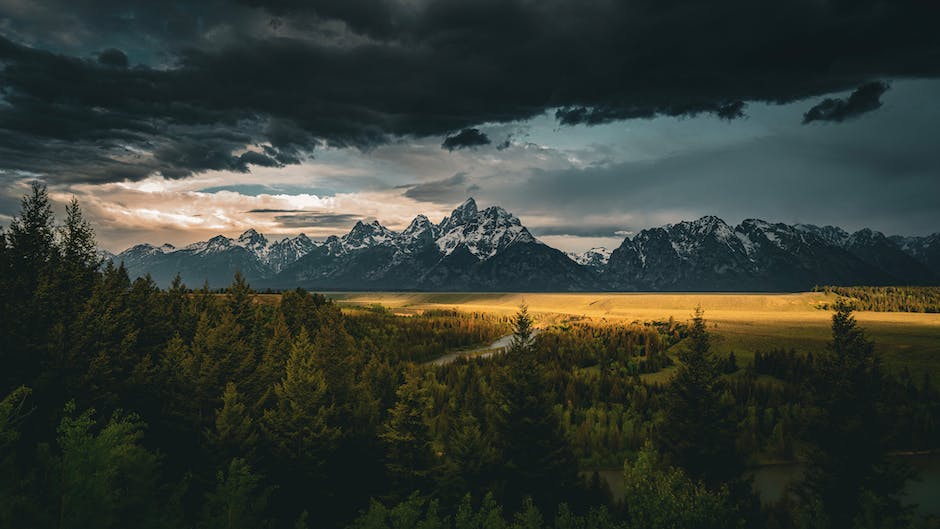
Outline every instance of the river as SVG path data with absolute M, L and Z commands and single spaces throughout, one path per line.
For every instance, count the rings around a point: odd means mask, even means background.
M 917 478 L 906 483 L 902 498 L 905 503 L 911 505 L 917 505 L 917 512 L 923 514 L 940 515 L 940 454 L 920 454 L 914 455 L 896 456 L 912 467 L 917 474 Z M 789 464 L 773 465 L 756 468 L 753 472 L 755 489 L 760 495 L 763 502 L 774 502 L 782 497 L 788 484 L 801 479 L 803 472 L 803 464 Z
M 906 484 L 902 499 L 907 505 L 916 505 L 916 512 L 921 514 L 940 515 L 940 454 L 899 456 L 917 472 L 918 476 Z M 759 467 L 752 470 L 754 490 L 758 493 L 764 503 L 774 502 L 782 497 L 788 485 L 802 477 L 804 465 L 795 463 Z M 622 495 L 624 489 L 623 472 L 618 469 L 604 469 L 597 472 L 607 482 L 616 497 Z
M 499 338 L 490 344 L 474 348 L 451 351 L 437 358 L 425 363 L 428 365 L 442 365 L 450 363 L 461 357 L 467 356 L 477 358 L 486 357 L 505 350 L 511 343 L 513 337 L 512 333 Z

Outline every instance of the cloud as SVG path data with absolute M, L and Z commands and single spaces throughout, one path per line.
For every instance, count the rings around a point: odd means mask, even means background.
M 474 128 L 468 128 L 460 131 L 458 134 L 446 137 L 441 145 L 442 149 L 452 151 L 456 149 L 473 148 L 485 145 L 489 145 L 491 141 L 489 137 L 478 129 Z
M 880 81 L 876 81 L 859 86 L 847 99 L 838 99 L 828 98 L 813 107 L 804 114 L 803 124 L 815 121 L 827 121 L 840 122 L 880 108 L 882 104 L 880 98 L 889 88 L 888 84 Z
M 103 65 L 120 68 L 128 68 L 128 58 L 124 52 L 115 48 L 108 48 L 98 54 L 98 62 Z
M 521 0 L 321 0 L 313 2 L 290 0 L 184 0 L 167 5 L 141 0 L 86 2 L 39 0 L 19 9 L 0 4 L 0 83 L 4 88 L 0 116 L 0 167 L 79 181 L 117 181 L 161 174 L 175 178 L 221 168 L 248 172 L 254 162 L 240 158 L 247 151 L 264 153 L 267 159 L 249 155 L 262 164 L 296 164 L 319 147 L 352 147 L 367 150 L 402 137 L 440 137 L 458 129 L 453 148 L 467 144 L 457 138 L 483 124 L 513 123 L 553 111 L 562 125 L 599 124 L 618 120 L 711 113 L 726 119 L 742 117 L 745 102 L 790 102 L 846 90 L 879 79 L 940 76 L 940 33 L 933 27 L 940 14 L 940 3 L 913 0 L 840 2 L 797 1 L 771 3 L 758 10 L 747 0 L 705 3 L 692 0 L 549 2 Z M 872 98 L 853 103 L 820 109 L 820 119 L 839 120 L 871 106 Z
M 275 215 L 274 220 L 284 228 L 326 227 L 324 228 L 347 228 L 356 221 L 363 220 L 361 216 L 350 214 L 335 214 L 327 213 L 308 212 L 288 215 Z
M 466 198 L 469 193 L 480 188 L 474 184 L 468 185 L 468 177 L 466 173 L 460 172 L 448 178 L 420 183 L 401 186 L 397 186 L 398 189 L 405 189 L 404 196 L 416 200 L 424 202 L 445 203 L 458 202 Z

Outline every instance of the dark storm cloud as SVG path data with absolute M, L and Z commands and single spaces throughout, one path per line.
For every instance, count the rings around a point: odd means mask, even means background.
M 880 108 L 882 104 L 880 97 L 890 88 L 886 82 L 875 82 L 867 83 L 858 88 L 846 99 L 839 99 L 827 98 L 807 111 L 804 115 L 803 124 L 815 121 L 831 121 L 840 122 Z
M 128 58 L 124 52 L 115 48 L 109 48 L 98 54 L 98 62 L 104 65 L 122 68 L 128 67 Z
M 468 178 L 466 173 L 457 173 L 452 176 L 444 179 L 414 184 L 397 186 L 402 189 L 406 189 L 404 196 L 420 201 L 442 203 L 448 203 L 465 199 L 469 193 L 479 188 L 474 185 L 468 185 Z
M 346 228 L 357 221 L 364 220 L 360 216 L 349 214 L 315 213 L 298 213 L 300 214 L 282 215 L 276 215 L 273 219 L 285 228 L 323 227 Z
M 491 140 L 487 135 L 476 128 L 468 128 L 462 130 L 457 134 L 445 138 L 441 145 L 442 148 L 451 151 L 456 149 L 473 148 L 491 144 Z
M 0 7 L 0 22 L 14 40 L 0 39 L 0 136 L 16 138 L 0 150 L 0 167 L 50 174 L 75 166 L 69 178 L 101 181 L 141 177 L 158 171 L 173 178 L 211 169 L 249 170 L 249 164 L 294 164 L 319 144 L 366 149 L 399 136 L 443 136 L 452 131 L 530 118 L 555 108 L 560 124 L 596 124 L 625 119 L 712 113 L 726 119 L 741 117 L 747 101 L 787 102 L 853 88 L 876 79 L 937 76 L 940 71 L 940 33 L 933 27 L 940 16 L 940 3 L 917 0 L 837 2 L 805 0 L 756 4 L 748 0 L 699 1 L 689 0 L 568 1 L 488 0 L 320 0 L 179 1 L 168 4 L 138 0 L 87 2 L 45 0 L 12 14 Z M 120 49 L 134 67 L 126 68 L 117 54 L 88 59 L 108 48 Z M 255 145 L 268 158 L 241 159 L 246 145 Z M 239 138 L 224 135 L 222 130 L 237 130 Z

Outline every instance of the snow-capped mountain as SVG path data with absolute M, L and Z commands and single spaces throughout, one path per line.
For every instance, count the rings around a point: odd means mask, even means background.
M 896 284 L 934 284 L 940 281 L 938 274 L 931 272 L 914 256 L 904 252 L 899 245 L 877 232 L 862 230 L 851 235 L 839 228 L 771 223 L 757 219 L 748 219 L 733 228 L 716 217 L 709 216 L 696 220 L 642 231 L 613 252 L 604 273 L 606 283 L 615 289 L 634 290 L 803 290 L 823 284 L 860 285 Z
M 279 272 L 285 267 L 295 262 L 320 245 L 302 233 L 294 238 L 289 237 L 275 242 L 267 247 L 266 260 L 264 261 L 271 269 L 275 273 Z
M 412 221 L 406 229 L 401 232 L 400 237 L 400 245 L 406 252 L 424 246 L 437 240 L 440 235 L 441 231 L 440 227 L 431 223 L 431 221 L 424 215 L 418 215 Z
M 473 255 L 482 260 L 492 257 L 498 252 L 515 243 L 533 243 L 537 241 L 521 223 L 518 218 L 497 205 L 478 212 L 475 201 L 470 198 L 453 211 L 452 215 L 444 219 L 438 227 L 442 235 L 436 241 L 437 246 L 445 255 L 449 255 L 460 247 L 464 247 Z
M 332 236 L 319 244 L 303 234 L 273 242 L 252 228 L 234 239 L 221 235 L 180 248 L 143 244 L 127 249 L 112 260 L 123 261 L 132 277 L 149 273 L 160 285 L 168 284 L 178 271 L 188 285 L 197 286 L 207 281 L 214 287 L 226 286 L 238 269 L 258 288 L 429 290 L 764 290 L 806 290 L 815 285 L 940 284 L 940 233 L 925 237 L 889 237 L 867 229 L 850 234 L 834 226 L 792 225 L 749 219 L 734 227 L 714 216 L 643 230 L 612 251 L 596 247 L 579 254 L 565 254 L 538 241 L 515 215 L 496 205 L 480 210 L 471 197 L 436 224 L 421 214 L 399 233 L 377 222 L 357 222 L 346 234 Z
M 376 221 L 370 224 L 358 223 L 346 236 L 329 238 L 321 249 L 312 252 L 274 277 L 264 280 L 262 284 L 280 288 L 290 285 L 300 285 L 310 288 L 464 290 L 565 290 L 596 287 L 595 277 L 559 251 L 538 242 L 513 214 L 496 205 L 480 211 L 471 197 L 435 226 L 425 215 L 419 215 L 400 233 L 388 229 Z
M 889 239 L 894 243 L 905 253 L 926 266 L 936 276 L 940 276 L 940 233 L 935 233 L 931 235 L 923 237 L 911 237 L 893 236 Z
M 346 253 L 385 244 L 395 244 L 398 240 L 398 234 L 395 232 L 381 225 L 377 219 L 369 224 L 358 221 L 350 231 L 341 238 L 343 252 Z
M 178 273 L 189 286 L 199 286 L 208 281 L 212 287 L 228 285 L 235 271 L 240 271 L 252 280 L 272 275 L 310 252 L 317 245 L 304 234 L 272 243 L 263 235 L 251 228 L 234 239 L 220 235 L 179 248 L 169 244 L 158 246 L 147 244 L 136 245 L 110 258 L 115 263 L 123 262 L 131 278 L 148 274 L 160 285 L 168 285 Z
M 605 247 L 594 247 L 581 253 L 569 252 L 567 254 L 571 259 L 580 265 L 589 267 L 596 270 L 602 270 L 608 262 L 612 251 Z

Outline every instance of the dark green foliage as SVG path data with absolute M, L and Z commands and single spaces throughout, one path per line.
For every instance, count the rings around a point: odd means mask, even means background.
M 30 412 L 28 402 L 31 390 L 23 385 L 0 398 L 0 527 L 13 527 L 17 519 L 16 513 L 29 503 L 23 492 L 24 484 L 18 473 L 14 450 L 11 449 L 21 436 L 20 427 Z
M 466 496 L 452 516 L 443 514 L 438 502 L 426 500 L 416 495 L 390 508 L 378 502 L 373 502 L 368 509 L 347 528 L 352 529 L 553 529 L 628 529 L 628 525 L 616 520 L 605 508 L 597 508 L 583 515 L 577 515 L 564 504 L 559 507 L 554 522 L 547 520 L 533 502 L 526 500 L 514 515 L 504 511 L 491 495 L 487 495 L 478 507 L 474 507 L 470 496 Z M 648 526 L 653 529 L 673 526 Z
M 427 423 L 427 417 L 431 410 L 432 401 L 424 384 L 422 372 L 410 371 L 405 376 L 405 382 L 397 389 L 397 401 L 394 407 L 390 409 L 388 418 L 379 434 L 386 451 L 386 466 L 394 490 L 407 494 L 415 490 L 428 490 L 430 472 L 437 465 L 436 456 L 433 451 L 431 433 Z
M 658 454 L 648 444 L 637 456 L 636 461 L 625 463 L 625 504 L 626 518 L 632 527 L 689 529 L 730 528 L 742 526 L 731 500 L 728 486 L 722 486 L 713 492 L 702 483 L 689 478 L 681 469 L 668 466 L 658 460 Z
M 499 453 L 492 441 L 482 429 L 479 421 L 471 414 L 465 413 L 455 420 L 444 442 L 446 448 L 437 486 L 440 495 L 451 501 L 456 501 L 468 491 L 477 492 L 487 490 L 487 485 L 498 470 L 498 462 Z
M 265 411 L 263 417 L 263 427 L 266 435 L 277 454 L 291 464 L 300 467 L 308 466 L 312 472 L 322 464 L 325 457 L 332 449 L 341 432 L 332 423 L 336 405 L 329 398 L 326 374 L 316 366 L 316 351 L 304 328 L 292 344 L 283 379 L 275 387 L 275 406 Z
M 224 460 L 240 455 L 253 457 L 258 441 L 258 428 L 242 400 L 243 398 L 234 382 L 229 382 L 226 386 L 222 398 L 222 407 L 216 411 L 214 427 L 207 432 L 206 437 L 214 455 Z
M 215 489 L 207 494 L 200 529 L 260 529 L 270 524 L 262 518 L 271 489 L 264 489 L 262 478 L 253 473 L 248 463 L 244 459 L 233 458 L 225 471 L 219 471 Z
M 93 410 L 77 413 L 75 403 L 69 403 L 65 409 L 65 415 L 58 429 L 57 447 L 48 464 L 48 482 L 44 488 L 56 509 L 38 514 L 43 524 L 61 528 L 159 527 L 172 520 L 172 512 L 163 509 L 158 487 L 159 462 L 156 456 L 141 445 L 144 424 L 134 415 L 115 415 L 104 427 L 97 428 Z

